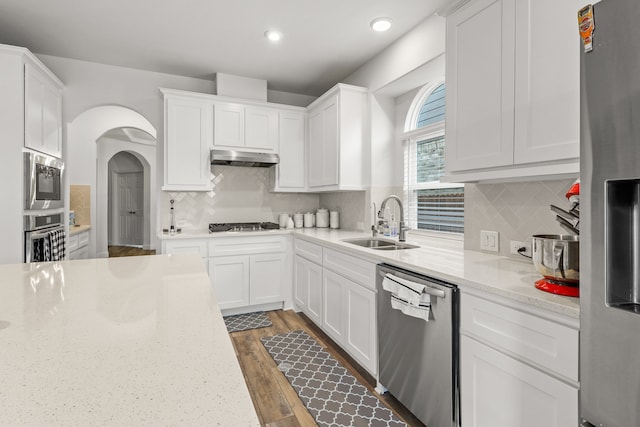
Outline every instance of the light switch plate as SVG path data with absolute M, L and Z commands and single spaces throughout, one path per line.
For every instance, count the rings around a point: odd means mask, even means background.
M 481 230 L 480 235 L 480 249 L 482 250 L 498 252 L 499 250 L 499 232 L 493 231 Z

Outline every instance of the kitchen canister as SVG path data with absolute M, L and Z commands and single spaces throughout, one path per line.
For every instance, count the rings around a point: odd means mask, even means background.
M 335 229 L 339 228 L 339 212 L 337 211 L 331 211 L 330 214 L 330 228 Z
M 294 224 L 295 228 L 302 228 L 304 224 L 304 215 L 301 213 L 295 213 L 293 217 Z
M 326 209 L 318 209 L 316 215 L 316 227 L 321 228 L 325 228 L 329 227 L 329 211 Z
M 304 228 L 310 228 L 314 226 L 315 220 L 315 216 L 313 213 L 309 212 L 304 214 Z
M 279 216 L 279 227 L 282 228 L 286 228 L 287 226 L 287 224 L 289 217 L 290 219 L 289 214 L 285 213 L 281 213 Z

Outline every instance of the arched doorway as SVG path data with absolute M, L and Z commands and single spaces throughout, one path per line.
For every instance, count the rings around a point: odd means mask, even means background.
M 144 168 L 142 162 L 132 153 L 122 151 L 114 155 L 108 162 L 108 246 L 125 246 L 143 248 L 144 212 L 144 202 L 147 195 L 144 190 Z
M 157 240 L 154 231 L 156 227 L 157 173 L 156 130 L 146 118 L 131 109 L 118 106 L 104 106 L 90 109 L 79 115 L 68 125 L 67 136 L 68 145 L 67 152 L 67 185 L 79 184 L 91 186 L 91 228 L 89 247 L 89 257 L 107 257 L 109 238 L 109 160 L 118 153 L 127 152 L 137 158 L 143 166 L 143 182 L 145 198 L 144 202 L 143 249 L 155 249 Z

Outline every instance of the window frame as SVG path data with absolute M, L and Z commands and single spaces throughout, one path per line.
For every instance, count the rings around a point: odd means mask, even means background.
M 410 159 L 415 157 L 415 152 L 412 156 L 412 150 L 416 149 L 417 143 L 427 140 L 444 137 L 446 143 L 445 120 L 416 129 L 418 116 L 423 105 L 432 92 L 445 82 L 440 79 L 432 83 L 425 85 L 416 95 L 410 106 L 405 122 L 405 131 L 400 137 L 403 148 L 403 193 L 404 203 L 407 208 L 407 222 L 409 226 L 413 226 L 410 233 L 421 236 L 441 238 L 464 241 L 464 233 L 419 229 L 415 227 L 417 223 L 417 209 L 410 209 L 411 206 L 417 205 L 416 191 L 423 190 L 449 188 L 464 188 L 464 184 L 433 181 L 422 183 L 417 183 L 417 169 Z

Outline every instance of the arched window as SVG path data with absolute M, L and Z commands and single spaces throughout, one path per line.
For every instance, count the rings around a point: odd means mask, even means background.
M 405 165 L 404 190 L 405 203 L 407 207 L 409 227 L 418 230 L 463 234 L 464 230 L 464 187 L 460 184 L 440 183 L 440 177 L 444 174 L 445 158 L 445 120 L 446 108 L 445 101 L 446 87 L 443 81 L 438 81 L 424 86 L 415 97 L 408 112 L 405 123 L 404 144 Z

